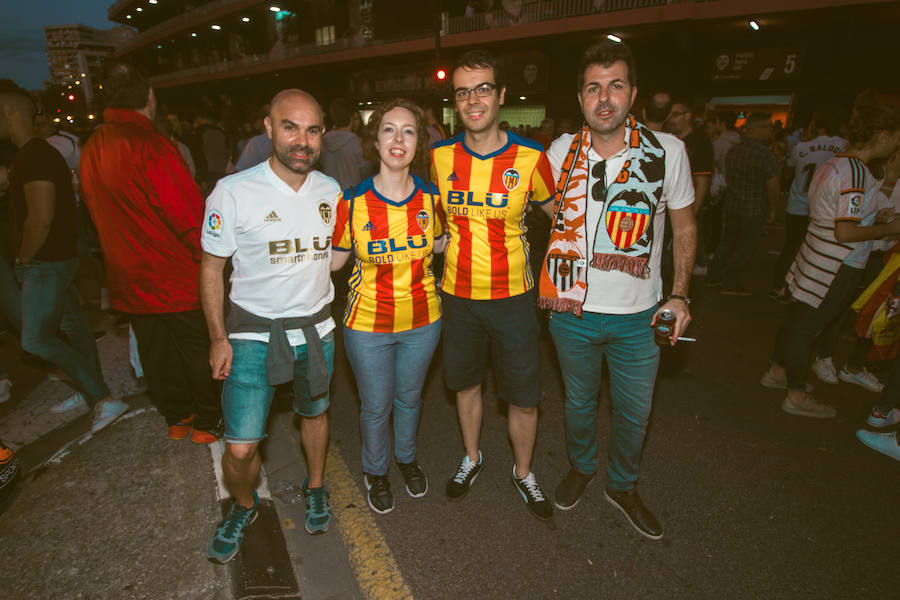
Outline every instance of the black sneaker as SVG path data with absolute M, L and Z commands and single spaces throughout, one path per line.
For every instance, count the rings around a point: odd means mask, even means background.
M 405 482 L 405 486 L 408 493 L 411 497 L 416 498 L 422 497 L 427 493 L 428 485 L 426 476 L 415 460 L 410 463 L 397 463 Z
M 710 279 L 712 278 L 707 277 L 704 282 L 704 286 L 709 287 L 718 287 L 723 285 L 723 282 L 720 280 Z
M 512 473 L 512 479 L 515 486 L 526 502 L 529 512 L 534 516 L 542 520 L 546 520 L 552 517 L 552 507 L 550 502 L 544 494 L 533 473 L 531 472 L 524 478 L 518 478 L 516 475 L 515 464 Z
M 663 534 L 662 527 L 655 517 L 643 504 L 635 489 L 623 492 L 610 490 L 606 488 L 605 495 L 608 501 L 622 511 L 636 530 L 645 537 L 655 540 L 662 538 Z
M 445 492 L 447 497 L 452 500 L 458 500 L 464 497 L 482 469 L 483 459 L 480 449 L 478 462 L 472 462 L 467 455 L 462 460 L 455 474 L 447 483 Z
M 580 500 L 587 486 L 593 479 L 594 475 L 586 475 L 581 473 L 572 467 L 566 476 L 560 483 L 555 490 L 554 503 L 556 507 L 564 511 L 573 509 Z
M 375 512 L 379 514 L 386 514 L 391 512 L 394 508 L 394 502 L 387 476 L 379 476 L 366 473 L 364 476 L 364 482 L 368 492 L 367 497 L 370 508 Z

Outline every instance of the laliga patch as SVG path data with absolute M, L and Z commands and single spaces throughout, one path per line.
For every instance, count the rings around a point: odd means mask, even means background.
M 332 209 L 330 205 L 325 201 L 321 201 L 318 206 L 318 210 L 320 217 L 322 221 L 325 225 L 331 225 L 332 217 Z
M 426 210 L 422 209 L 417 213 L 416 218 L 418 224 L 422 232 L 425 233 L 427 232 L 430 224 L 430 216 Z
M 220 240 L 222 236 L 222 231 L 223 219 L 220 212 L 214 209 L 208 213 L 206 220 L 204 231 L 206 237 L 216 240 Z
M 513 191 L 518 185 L 520 181 L 520 174 L 516 169 L 512 168 L 508 168 L 503 172 L 502 179 L 504 184 L 508 191 Z

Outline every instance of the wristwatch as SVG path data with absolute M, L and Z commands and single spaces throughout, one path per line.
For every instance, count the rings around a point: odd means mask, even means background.
M 685 304 L 690 305 L 691 301 L 692 300 L 688 297 L 682 295 L 674 294 L 670 294 L 668 298 L 668 300 L 674 299 L 678 299 L 683 301 Z

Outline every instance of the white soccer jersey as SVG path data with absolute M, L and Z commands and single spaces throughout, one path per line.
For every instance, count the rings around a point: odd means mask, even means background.
M 792 150 L 787 162 L 789 166 L 794 167 L 794 179 L 791 183 L 791 190 L 788 196 L 787 212 L 791 215 L 809 215 L 809 187 L 817 169 L 847 147 L 847 142 L 844 138 L 833 136 L 821 135 L 806 142 L 799 142 Z
M 800 142 L 793 148 L 787 162 L 789 166 L 793 166 L 796 171 L 791 185 L 787 207 L 787 213 L 795 215 L 809 215 L 808 193 L 815 171 L 823 164 L 832 158 L 846 147 L 847 141 L 840 137 L 823 135 L 808 141 Z
M 207 200 L 201 240 L 204 251 L 220 257 L 232 257 L 234 271 L 231 277 L 230 300 L 250 313 L 267 318 L 301 317 L 315 314 L 334 299 L 334 291 L 331 281 L 331 241 L 335 219 L 335 206 L 340 190 L 336 181 L 317 171 L 310 171 L 302 187 L 296 192 L 275 174 L 267 160 L 251 168 L 221 179 Z M 231 333 L 230 338 L 268 341 L 268 333 Z M 287 331 L 291 346 L 302 345 L 305 341 L 301 329 Z M 335 327 L 331 317 L 316 326 L 322 337 Z
M 880 186 L 861 160 L 852 156 L 840 154 L 821 166 L 814 175 L 809 192 L 810 221 L 805 238 L 787 276 L 786 280 L 793 297 L 815 308 L 819 306 L 828 291 L 841 264 L 846 263 L 857 268 L 865 265 L 872 246 L 871 242 L 840 243 L 834 239 L 835 222 L 848 221 L 866 225 L 873 219 L 878 207 L 875 194 Z

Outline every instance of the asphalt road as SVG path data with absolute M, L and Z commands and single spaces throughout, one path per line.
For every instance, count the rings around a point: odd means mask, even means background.
M 767 237 L 747 283 L 757 293 L 751 298 L 726 297 L 694 280 L 691 334 L 698 342 L 664 353 L 638 490 L 662 522 L 666 537 L 656 542 L 641 537 L 603 497 L 603 467 L 579 506 L 544 523 L 531 517 L 511 483 L 512 454 L 506 435 L 505 409 L 487 382 L 483 436 L 485 467 L 468 496 L 460 502 L 447 501 L 442 491 L 463 453 L 452 396 L 444 389 L 438 354 L 428 379 L 419 437 L 419 461 L 431 480 L 429 493 L 419 500 L 406 496 L 396 467 L 390 471 L 397 508 L 387 516 L 371 513 L 363 501 L 357 399 L 351 371 L 340 348 L 332 390 L 330 475 L 336 523 L 325 536 L 308 536 L 302 531 L 302 507 L 276 495 L 276 504 L 304 600 L 402 597 L 399 593 L 374 596 L 372 582 L 394 567 L 402 589 L 419 599 L 569 598 L 573 599 L 732 598 L 892 598 L 900 587 L 896 563 L 900 543 L 892 515 L 900 493 L 900 464 L 864 447 L 854 438 L 876 396 L 844 382 L 834 387 L 816 383 L 817 396 L 838 406 L 838 418 L 827 422 L 790 416 L 779 411 L 782 394 L 759 386 L 784 307 L 765 297 L 779 232 Z M 24 485 L 15 503 L 0 519 L 0 542 L 8 558 L 0 574 L 3 598 L 228 598 L 230 589 L 227 567 L 213 567 L 205 561 L 205 548 L 219 515 L 209 454 L 199 446 L 165 440 L 162 418 L 149 411 L 115 425 Z M 20 456 L 32 464 L 61 440 L 87 427 L 87 416 L 70 416 L 67 422 L 43 421 L 47 405 L 68 393 L 27 367 L 13 363 L 14 399 L 0 410 L 0 438 L 20 437 Z M 543 396 L 533 471 L 549 494 L 568 470 L 563 429 L 563 394 L 552 344 L 547 336 L 541 343 Z M 301 483 L 306 472 L 296 443 L 299 435 L 289 413 L 275 411 L 265 452 L 269 483 Z M 107 378 L 121 377 L 123 391 L 129 387 L 124 331 L 111 328 L 111 336 L 99 343 Z M 598 421 L 602 448 L 608 436 L 608 400 L 604 399 Z M 17 361 L 14 341 L 7 338 L 1 346 L 7 363 Z M 852 339 L 842 338 L 837 364 L 848 354 Z M 339 489 L 338 474 L 348 483 Z

